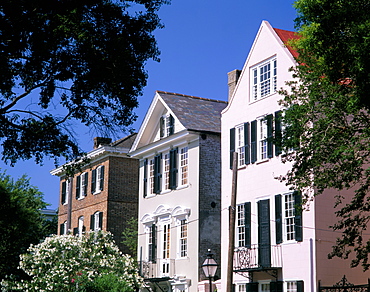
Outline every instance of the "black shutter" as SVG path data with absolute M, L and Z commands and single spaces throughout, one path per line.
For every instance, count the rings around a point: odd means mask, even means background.
M 244 205 L 245 226 L 245 246 L 249 248 L 251 247 L 251 204 L 250 202 L 246 202 Z
M 91 193 L 94 194 L 96 190 L 96 169 L 94 169 L 92 170 L 92 174 L 91 189 Z
M 235 151 L 235 128 L 231 128 L 230 131 L 230 169 L 234 168 L 233 167 L 233 154 Z
M 276 244 L 279 244 L 283 242 L 282 222 L 282 197 L 280 194 L 275 196 L 275 219 L 276 237 Z
M 104 188 L 104 173 L 105 167 L 103 164 L 100 168 L 101 175 L 100 176 L 100 190 L 101 192 Z
M 298 282 L 297 280 L 297 292 L 304 292 L 304 282 L 303 280 L 299 280 Z
M 267 119 L 267 154 L 268 158 L 272 158 L 273 156 L 273 127 L 272 129 L 273 118 L 272 114 L 271 114 L 266 117 Z
M 172 115 L 170 115 L 169 118 L 169 135 L 175 134 L 174 133 L 174 119 Z
M 103 212 L 99 212 L 99 216 L 98 214 L 99 218 L 99 226 L 97 226 L 101 229 L 99 230 L 102 230 L 103 222 Z
M 257 121 L 255 120 L 251 122 L 251 163 L 255 163 L 257 160 Z
M 76 228 L 73 228 L 73 235 L 77 235 L 78 233 L 78 227 L 74 227 Z
M 61 224 L 60 225 L 60 235 L 64 235 L 65 231 L 64 230 L 65 224 L 63 223 Z
M 164 117 L 161 117 L 160 120 L 160 138 L 163 138 L 165 134 L 165 122 Z
M 161 161 L 162 155 L 160 154 L 154 157 L 154 193 L 159 194 L 161 191 Z
M 144 162 L 144 173 L 143 178 L 144 176 L 143 183 L 143 197 L 145 198 L 147 196 L 148 182 L 147 174 L 148 168 L 148 159 L 145 159 Z
M 62 205 L 66 203 L 66 181 L 64 181 L 63 183 L 62 181 L 62 185 L 61 198 L 61 203 Z
M 275 282 L 270 282 L 270 292 L 283 292 L 283 281 L 277 281 Z
M 246 292 L 258 292 L 258 282 L 253 282 L 251 283 L 246 283 Z
M 95 218 L 94 214 L 90 216 L 90 230 L 94 230 L 95 224 Z
M 79 176 L 81 175 L 77 176 L 76 181 L 76 198 L 77 200 L 80 196 L 81 188 L 80 190 L 81 180 L 81 176 Z
M 259 250 L 258 254 L 259 262 L 259 266 L 264 267 L 271 267 L 271 256 L 270 233 L 270 214 L 269 199 L 258 201 L 258 238 Z
M 244 123 L 244 139 L 245 157 L 245 163 L 246 165 L 250 164 L 250 127 L 248 122 L 246 123 Z
M 88 192 L 88 174 L 87 172 L 83 175 L 85 176 L 84 181 L 84 187 L 83 185 L 84 189 L 84 195 L 87 196 Z
M 178 150 L 177 148 L 170 150 L 170 163 L 169 182 L 169 186 L 171 190 L 173 190 L 177 188 L 177 175 L 178 171 L 177 164 L 177 158 Z
M 281 148 L 282 139 L 281 118 L 281 111 L 277 111 L 276 113 L 275 111 L 275 155 L 277 156 L 281 154 L 282 153 Z
M 295 213 L 295 237 L 296 241 L 303 241 L 303 230 L 302 226 L 303 222 L 302 217 L 302 204 L 301 193 L 297 191 L 294 192 Z

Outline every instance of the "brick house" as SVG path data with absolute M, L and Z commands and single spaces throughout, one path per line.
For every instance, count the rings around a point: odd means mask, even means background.
M 74 177 L 67 179 L 62 166 L 51 171 L 51 174 L 60 177 L 60 197 L 58 217 L 59 234 L 65 234 L 69 232 L 76 234 L 81 234 L 86 231 L 91 230 L 103 230 L 110 231 L 114 236 L 115 241 L 123 253 L 129 253 L 128 248 L 122 244 L 122 232 L 127 226 L 127 220 L 131 218 L 137 218 L 138 204 L 138 160 L 127 156 L 127 154 L 137 134 L 132 134 L 111 144 L 111 139 L 96 137 L 94 140 L 94 149 L 86 155 L 90 160 L 88 164 L 82 168 L 81 173 L 77 173 Z
M 231 202 L 232 171 L 230 162 L 232 152 L 238 152 L 237 175 L 235 242 L 233 268 L 233 282 L 236 292 L 260 292 L 281 291 L 288 292 L 319 291 L 319 286 L 333 286 L 345 276 L 351 284 L 366 284 L 369 273 L 364 273 L 361 267 L 350 269 L 350 261 L 336 258 L 329 260 L 327 256 L 339 235 L 330 228 L 336 220 L 334 206 L 336 192 L 328 189 L 321 195 L 317 197 L 304 210 L 295 208 L 300 205 L 301 195 L 275 178 L 286 173 L 291 167 L 290 163 L 282 164 L 281 159 L 281 149 L 272 143 L 271 138 L 282 130 L 279 118 L 281 111 L 278 101 L 283 97 L 278 94 L 279 89 L 286 86 L 285 82 L 291 80 L 292 76 L 288 69 L 296 64 L 294 57 L 296 53 L 285 45 L 288 39 L 298 37 L 292 32 L 273 28 L 267 21 L 263 21 L 242 70 L 235 70 L 229 73 L 229 103 L 222 113 L 221 123 L 222 127 L 222 263 L 220 290 L 226 292 L 227 258 L 229 234 L 229 209 Z M 341 196 L 352 196 L 348 191 L 341 191 Z
M 138 256 L 141 272 L 145 280 L 144 290 L 154 290 L 181 292 L 198 292 L 198 284 L 204 280 L 201 267 L 209 248 L 215 255 L 216 260 L 220 263 L 220 235 L 221 179 L 220 114 L 227 104 L 226 102 L 161 91 L 157 91 L 145 117 L 129 155 L 140 160 L 139 183 L 139 203 Z

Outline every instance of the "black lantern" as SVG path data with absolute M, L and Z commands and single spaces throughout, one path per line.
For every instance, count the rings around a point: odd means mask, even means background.
M 207 257 L 203 263 L 202 266 L 203 271 L 205 275 L 209 280 L 209 292 L 212 292 L 212 278 L 215 276 L 218 265 L 216 261 L 213 258 L 213 254 L 212 254 L 210 249 L 208 249 L 208 252 Z

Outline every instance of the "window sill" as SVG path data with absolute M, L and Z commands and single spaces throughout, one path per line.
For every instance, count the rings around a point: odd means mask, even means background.
M 176 190 L 179 190 L 184 189 L 190 186 L 188 185 L 190 184 L 184 184 L 186 185 L 182 185 L 176 188 Z
M 271 159 L 269 158 L 265 158 L 267 159 L 262 159 L 258 161 L 256 161 L 256 165 L 262 164 L 267 162 Z
M 92 194 L 95 195 L 99 194 L 103 191 L 100 190 L 98 191 L 96 191 Z

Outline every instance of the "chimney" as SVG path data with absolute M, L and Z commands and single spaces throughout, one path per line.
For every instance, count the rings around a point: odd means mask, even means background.
M 230 100 L 230 99 L 233 94 L 239 78 L 241 73 L 241 70 L 236 69 L 228 73 L 228 89 L 229 87 L 228 96 L 228 100 Z
M 95 149 L 103 145 L 108 145 L 110 144 L 112 140 L 111 138 L 101 137 L 95 137 L 94 140 L 94 149 Z

